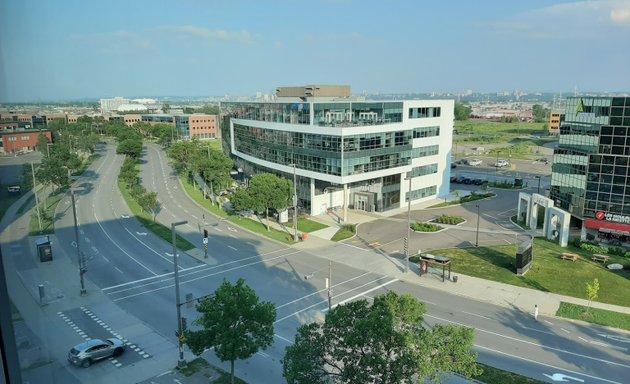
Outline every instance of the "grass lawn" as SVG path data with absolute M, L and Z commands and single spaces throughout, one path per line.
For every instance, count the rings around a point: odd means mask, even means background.
M 518 374 L 503 370 L 487 365 L 480 363 L 476 364 L 483 369 L 483 373 L 474 377 L 474 379 L 487 384 L 541 384 L 545 382 L 537 380 L 528 377 L 522 376 Z
M 481 147 L 484 144 L 509 144 L 496 149 L 490 149 L 490 156 L 496 156 L 497 152 L 504 157 L 511 155 L 511 159 L 529 159 L 541 156 L 534 151 L 531 147 L 541 146 L 548 142 L 557 140 L 557 138 L 547 136 L 548 132 L 545 128 L 545 123 L 525 123 L 521 122 L 509 123 L 471 120 L 455 122 L 455 129 L 458 133 L 454 137 L 454 142 L 464 144 L 479 144 Z M 533 139 L 532 136 L 539 136 L 541 139 Z
M 298 217 L 298 231 L 309 233 L 322 229 L 327 228 L 325 224 L 320 223 L 306 218 Z M 293 221 L 289 219 L 289 222 L 285 224 L 286 227 L 293 228 Z
M 556 244 L 543 239 L 536 238 L 534 248 L 534 260 L 530 271 L 524 276 L 517 276 L 514 271 L 515 256 L 518 245 L 510 245 L 462 249 L 458 248 L 438 250 L 432 250 L 431 254 L 449 257 L 452 262 L 452 271 L 489 280 L 580 298 L 586 299 L 586 283 L 598 278 L 600 285 L 598 302 L 627 306 L 630 295 L 630 275 L 619 272 L 608 271 L 602 263 L 590 261 L 590 253 L 573 247 L 563 248 Z M 578 253 L 581 257 L 576 261 L 567 261 L 560 259 L 560 254 L 564 252 Z M 610 262 L 626 264 L 630 261 L 626 258 L 618 256 L 611 256 Z
M 67 187 L 62 189 L 58 189 L 53 193 L 44 201 L 40 203 L 40 213 L 42 225 L 42 230 L 39 229 L 39 223 L 36 209 L 32 209 L 29 227 L 29 236 L 45 235 L 54 233 L 54 218 L 57 205 L 64 196 L 67 190 Z M 70 211 L 73 208 L 69 207 Z
M 171 229 L 158 222 L 153 222 L 152 216 L 143 211 L 137 202 L 133 199 L 128 191 L 124 182 L 118 181 L 118 186 L 121 193 L 131 211 L 141 223 L 146 228 L 170 244 L 172 241 L 172 236 Z M 194 245 L 178 235 L 176 235 L 176 242 L 177 248 L 186 251 L 196 248 Z
M 345 240 L 345 239 L 353 237 L 356 233 L 356 225 L 354 224 L 349 224 L 345 225 L 336 232 L 331 239 L 333 241 L 338 241 Z
M 177 368 L 184 376 L 189 377 L 203 370 L 207 370 L 208 371 L 201 374 L 207 378 L 209 383 L 224 384 L 232 383 L 230 374 L 217 367 L 215 367 L 208 363 L 204 358 L 199 357 L 189 362 L 188 362 L 186 366 L 182 368 Z M 234 379 L 234 383 L 239 384 L 246 384 L 246 382 L 236 377 Z
M 588 308 L 585 306 L 569 303 L 561 302 L 560 306 L 556 314 L 558 316 L 587 322 L 616 328 L 628 330 L 630 331 L 630 315 L 596 308 Z
M 264 217 L 259 221 L 228 213 L 223 209 L 212 204 L 210 200 L 204 198 L 202 192 L 199 188 L 194 188 L 185 175 L 180 175 L 180 180 L 183 187 L 188 196 L 200 205 L 215 215 L 226 219 L 226 220 L 256 233 L 286 244 L 290 244 L 294 241 L 287 239 L 293 235 L 286 231 L 282 231 L 271 228 L 267 231 Z M 298 230 L 305 232 L 310 232 L 302 229 L 302 224 L 300 220 L 307 220 L 298 218 Z M 318 224 L 309 220 L 307 221 L 317 224 Z

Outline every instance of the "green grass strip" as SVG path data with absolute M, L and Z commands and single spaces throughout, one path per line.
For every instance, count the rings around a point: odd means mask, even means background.
M 298 217 L 298 231 L 303 232 L 309 233 L 329 227 L 326 225 L 306 218 Z M 284 225 L 289 228 L 293 228 L 293 221 L 289 220 L 290 221 Z
M 340 241 L 353 237 L 356 233 L 356 225 L 354 224 L 349 224 L 345 225 L 336 232 L 331 239 L 331 241 Z
M 556 316 L 583 321 L 591 323 L 630 331 L 630 315 L 622 313 L 596 308 L 588 308 L 584 306 L 576 304 L 561 302 L 558 311 L 556 312 Z
M 42 225 L 42 229 L 40 231 L 36 208 L 31 210 L 31 216 L 29 226 L 29 236 L 36 236 L 41 235 L 54 234 L 54 226 L 55 212 L 58 204 L 65 195 L 67 187 L 62 189 L 58 189 L 40 204 L 40 213 Z M 65 209 L 72 210 L 72 206 L 69 206 Z
M 171 229 L 158 222 L 153 222 L 152 216 L 145 212 L 133 198 L 129 192 L 125 183 L 121 181 L 118 181 L 118 187 L 123 197 L 134 216 L 140 221 L 143 226 L 170 244 L 172 241 L 172 236 Z M 177 248 L 186 251 L 196 248 L 193 244 L 176 234 L 176 244 Z
M 184 190 L 190 198 L 209 211 L 217 216 L 221 217 L 234 224 L 240 226 L 253 232 L 286 244 L 292 244 L 292 234 L 288 231 L 282 231 L 272 228 L 268 232 L 267 230 L 264 217 L 259 220 L 255 220 L 228 213 L 223 209 L 212 204 L 211 200 L 204 199 L 202 191 L 198 188 L 194 187 L 185 175 L 180 175 L 181 184 L 183 185 Z M 300 224 L 298 221 L 298 228 L 300 228 Z

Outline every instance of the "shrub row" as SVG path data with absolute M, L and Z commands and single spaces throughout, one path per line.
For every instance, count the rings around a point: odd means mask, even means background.
M 445 224 L 456 225 L 461 223 L 465 221 L 465 219 L 458 217 L 446 215 L 444 215 L 444 214 L 430 221 L 432 222 L 441 224 Z
M 579 248 L 591 253 L 606 254 L 617 256 L 621 256 L 630 258 L 630 251 L 626 251 L 624 248 L 618 247 L 608 247 L 597 243 L 589 242 L 584 242 L 579 239 L 575 239 L 572 241 L 572 245 Z
M 417 223 L 412 224 L 411 228 L 415 231 L 422 232 L 435 232 L 440 230 L 444 228 L 436 224 L 415 222 Z

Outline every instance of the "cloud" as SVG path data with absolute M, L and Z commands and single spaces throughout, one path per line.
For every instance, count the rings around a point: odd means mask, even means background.
M 611 10 L 610 15 L 611 20 L 616 24 L 629 25 L 630 25 L 630 6 L 629 4 L 628 8 L 622 9 L 615 9 Z
M 137 51 L 138 50 L 150 50 L 155 48 L 154 43 L 138 34 L 124 30 L 117 31 L 91 34 L 76 34 L 71 36 L 71 39 L 81 43 L 86 43 L 97 46 L 104 52 L 111 52 L 126 48 Z
M 610 28 L 616 28 L 630 25 L 630 3 L 624 0 L 587 0 L 589 1 L 567 2 L 561 3 L 541 8 L 533 9 L 506 20 L 481 24 L 477 26 L 499 35 L 514 36 L 535 39 L 557 40 L 564 39 L 604 38 L 610 35 Z
M 245 43 L 250 43 L 262 36 L 252 33 L 245 31 L 231 32 L 223 30 L 213 30 L 203 27 L 189 25 L 184 26 L 162 27 L 157 29 L 164 32 L 199 38 L 209 41 L 233 41 Z

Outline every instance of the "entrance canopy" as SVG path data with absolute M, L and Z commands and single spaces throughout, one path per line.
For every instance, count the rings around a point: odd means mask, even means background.
M 590 229 L 595 229 L 604 232 L 612 233 L 617 234 L 630 235 L 630 225 L 624 224 L 605 221 L 590 219 L 585 219 L 585 226 Z

